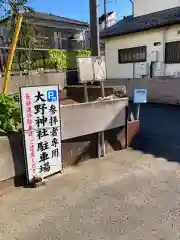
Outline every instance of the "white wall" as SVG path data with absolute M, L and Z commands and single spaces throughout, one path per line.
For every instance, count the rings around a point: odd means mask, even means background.
M 117 21 L 117 19 L 116 12 L 113 12 L 109 17 L 108 15 L 106 22 L 107 20 L 107 27 L 110 27 L 114 25 Z M 99 25 L 99 29 L 102 30 L 105 28 L 105 21 L 104 21 Z
M 113 26 L 116 22 L 117 21 L 116 12 L 113 12 L 109 17 L 108 15 L 107 23 L 107 27 L 109 27 Z
M 131 78 L 135 77 L 138 78 L 142 76 L 138 72 L 139 67 L 140 63 L 134 63 L 134 77 L 133 74 L 133 63 L 123 64 L 118 64 L 118 49 L 128 48 L 142 46 L 147 46 L 147 64 L 151 62 L 151 55 L 153 51 L 157 51 L 157 61 L 155 64 L 156 71 L 154 73 L 155 76 L 178 76 L 180 71 L 180 64 L 164 64 L 164 50 L 165 42 L 180 41 L 180 34 L 177 33 L 180 31 L 180 25 L 175 25 L 167 28 L 155 29 L 139 33 L 135 33 L 117 37 L 106 39 L 105 44 L 106 63 L 107 67 L 107 78 Z M 162 44 L 159 46 L 154 46 L 154 42 L 159 42 Z M 149 77 L 149 71 L 147 75 Z
M 134 0 L 134 16 L 138 16 L 143 15 L 154 12 L 160 11 L 166 9 L 167 9 L 175 7 L 180 6 L 180 0 Z
M 78 104 L 80 103 L 69 105 L 61 105 L 61 111 L 62 133 L 62 140 L 64 140 L 93 133 L 98 132 L 104 131 L 108 129 L 112 129 L 121 126 L 125 126 L 125 108 L 128 104 L 128 98 L 122 98 L 117 100 L 98 101 L 86 103 Z

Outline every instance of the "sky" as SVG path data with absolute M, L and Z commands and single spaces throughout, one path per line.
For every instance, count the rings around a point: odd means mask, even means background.
M 64 17 L 67 17 L 72 18 L 78 20 L 89 22 L 89 0 L 30 0 L 28 4 L 34 8 L 34 10 L 50 13 Z M 116 11 L 118 20 L 119 19 L 123 17 L 123 16 L 130 15 L 132 11 L 132 5 L 130 1 L 131 0 L 107 0 L 107 11 Z M 103 12 L 103 0 L 99 0 L 99 8 L 98 6 L 99 17 Z

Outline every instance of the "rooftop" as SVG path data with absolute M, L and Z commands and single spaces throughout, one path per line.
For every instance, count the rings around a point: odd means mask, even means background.
M 131 33 L 140 32 L 151 29 L 156 28 L 157 28 L 178 23 L 180 23 L 180 7 L 176 7 L 174 8 L 168 9 L 161 11 L 156 12 L 136 17 L 130 16 L 125 17 L 114 25 L 104 30 L 100 33 L 100 37 L 102 38 L 106 38 L 118 36 L 127 34 Z
M 105 16 L 108 17 L 114 12 L 112 11 L 113 12 L 109 12 L 106 14 L 101 15 L 101 17 L 99 17 L 99 24 L 102 24 L 105 20 Z
M 24 16 L 28 18 L 32 18 L 48 20 L 48 21 L 61 22 L 77 25 L 87 27 L 89 27 L 89 24 L 86 22 L 81 21 L 77 20 L 64 17 L 62 17 L 55 15 L 47 13 L 42 12 L 38 12 L 36 11 L 32 13 L 26 12 L 25 11 Z M 8 17 L 6 18 L 1 20 L 0 23 L 1 23 L 9 19 Z
M 87 27 L 90 25 L 86 22 L 81 21 L 77 20 L 64 17 L 62 17 L 55 15 L 47 13 L 41 12 L 34 12 L 33 15 L 34 18 L 37 18 L 47 20 L 59 22 L 64 22 L 72 24 L 79 25 Z M 30 16 L 30 13 L 25 13 L 26 16 Z M 32 16 L 32 13 L 31 14 Z

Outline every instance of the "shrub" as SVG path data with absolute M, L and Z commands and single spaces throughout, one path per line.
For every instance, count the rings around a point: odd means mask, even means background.
M 6 132 L 6 133 L 11 132 L 15 132 L 19 130 L 20 124 L 20 108 L 19 103 L 18 103 L 12 98 L 2 93 L 0 95 L 0 129 Z
M 50 62 L 51 60 L 54 64 L 55 63 L 57 69 L 60 70 L 75 69 L 77 68 L 76 63 L 76 57 L 81 57 L 90 56 L 92 52 L 84 50 L 78 51 L 72 51 L 62 50 L 58 50 L 54 49 L 56 50 L 50 50 L 48 51 Z
M 40 51 L 33 50 L 31 58 L 32 57 L 31 61 L 27 61 L 27 58 L 22 51 L 21 53 L 21 57 L 19 58 L 15 56 L 13 61 L 12 68 L 13 71 L 26 70 L 35 70 L 41 68 L 53 69 L 56 68 L 57 70 L 61 70 L 64 71 L 68 69 L 77 69 L 76 62 L 76 57 L 81 57 L 90 56 L 92 52 L 85 50 L 79 50 L 75 51 L 63 50 L 54 49 L 50 50 L 46 51 L 48 52 L 44 52 L 44 59 L 42 54 L 40 54 Z
M 66 70 L 67 68 L 67 51 L 65 50 L 49 50 L 48 52 L 50 61 L 55 64 L 57 69 L 62 70 Z

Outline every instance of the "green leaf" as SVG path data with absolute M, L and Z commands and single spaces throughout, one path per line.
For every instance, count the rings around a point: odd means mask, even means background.
M 56 50 L 50 50 L 48 51 L 49 59 L 56 64 L 56 68 L 59 70 L 75 69 L 76 67 L 76 57 L 86 56 L 90 56 L 92 52 L 83 50 L 81 51 L 72 51 L 60 50 L 54 49 Z
M 19 130 L 20 122 L 20 108 L 19 103 L 16 102 L 13 98 L 1 93 L 0 96 L 0 129 L 1 129 L 6 132 L 18 131 Z

